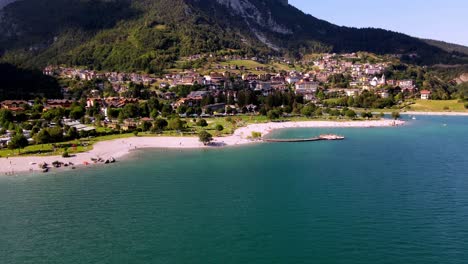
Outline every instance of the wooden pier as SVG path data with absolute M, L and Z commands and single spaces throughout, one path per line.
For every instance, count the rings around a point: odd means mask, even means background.
M 295 143 L 306 142 L 323 141 L 327 141 L 344 140 L 345 138 L 341 136 L 335 135 L 322 135 L 320 136 L 311 138 L 301 139 L 263 139 L 264 142 L 275 143 Z

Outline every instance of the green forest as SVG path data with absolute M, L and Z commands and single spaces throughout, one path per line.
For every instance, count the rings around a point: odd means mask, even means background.
M 0 63 L 0 101 L 10 99 L 8 100 L 17 99 L 32 99 L 36 97 L 57 98 L 61 98 L 61 89 L 55 78 L 43 75 L 41 71 L 24 69 L 18 68 L 10 64 Z

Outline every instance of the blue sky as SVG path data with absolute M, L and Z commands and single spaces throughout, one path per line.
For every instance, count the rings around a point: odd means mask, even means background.
M 318 18 L 326 20 L 335 24 L 356 27 L 377 27 L 405 33 L 413 36 L 441 40 L 468 46 L 468 0 L 359 0 L 329 0 L 325 1 L 309 0 L 289 0 L 289 3 L 295 6 L 305 12 Z

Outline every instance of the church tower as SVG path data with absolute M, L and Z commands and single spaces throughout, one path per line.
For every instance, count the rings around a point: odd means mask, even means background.
M 380 83 L 381 85 L 385 85 L 386 83 L 386 78 L 384 73 L 381 78 Z

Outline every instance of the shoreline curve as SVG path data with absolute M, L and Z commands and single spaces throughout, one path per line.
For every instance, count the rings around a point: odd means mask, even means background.
M 256 124 L 252 124 L 239 128 L 231 135 L 224 137 L 215 137 L 212 144 L 208 146 L 203 145 L 196 137 L 165 137 L 161 136 L 147 137 L 137 137 L 118 139 L 99 142 L 94 145 L 92 150 L 78 154 L 69 158 L 64 158 L 60 156 L 32 156 L 5 158 L 0 158 L 0 175 L 14 175 L 30 173 L 42 173 L 37 164 L 44 163 L 52 164 L 54 161 L 69 162 L 73 163 L 77 167 L 83 167 L 85 163 L 93 165 L 91 159 L 101 158 L 104 160 L 112 158 L 119 159 L 125 157 L 132 151 L 140 149 L 160 148 L 171 149 L 187 149 L 214 148 L 246 145 L 260 142 L 250 138 L 253 132 L 258 132 L 265 136 L 274 130 L 292 128 L 361 128 L 384 127 L 391 127 L 404 125 L 406 121 L 382 119 L 383 120 L 363 121 L 315 121 L 293 122 L 275 122 Z M 104 163 L 97 163 L 96 165 L 104 165 Z

